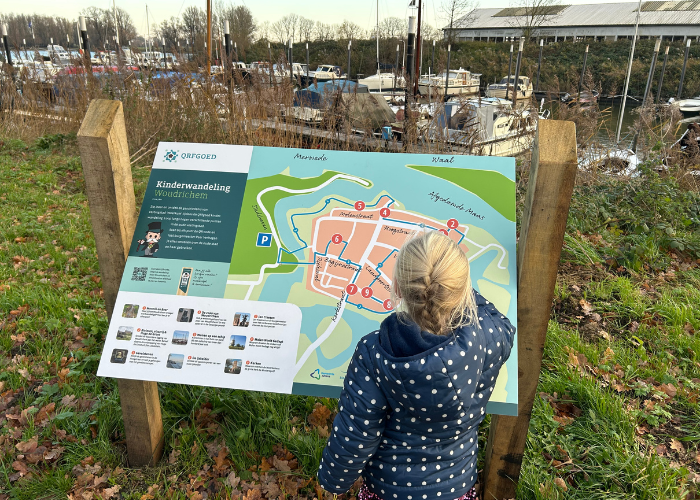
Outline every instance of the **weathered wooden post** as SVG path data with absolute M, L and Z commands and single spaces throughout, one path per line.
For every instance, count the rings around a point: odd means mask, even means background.
M 538 125 L 532 156 L 530 175 L 517 253 L 518 289 L 518 361 L 519 400 L 517 417 L 493 415 L 486 451 L 483 482 L 484 500 L 500 500 L 514 498 L 522 463 L 530 419 L 537 387 L 560 257 L 577 168 L 576 137 L 574 122 L 541 120 Z
M 91 216 L 91 220 L 96 246 L 108 318 L 111 318 L 137 219 L 134 191 L 122 103 L 118 101 L 104 100 L 92 100 L 78 133 L 78 140 Z M 118 384 L 127 445 L 129 464 L 136 467 L 154 465 L 160 458 L 163 448 L 163 428 L 157 383 L 153 382 L 119 379 Z

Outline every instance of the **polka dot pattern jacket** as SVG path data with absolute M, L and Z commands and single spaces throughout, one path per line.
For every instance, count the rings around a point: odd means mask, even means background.
M 493 390 L 500 367 L 510 355 L 516 329 L 495 307 L 476 292 L 479 323 L 462 327 L 447 336 L 438 336 L 420 331 L 417 325 L 398 321 L 394 313 L 383 321 L 380 331 L 369 334 L 360 341 L 349 366 L 332 431 L 318 471 L 319 482 L 328 492 L 345 493 L 362 473 L 369 490 L 385 500 L 454 499 L 466 494 L 476 483 L 477 428 L 485 415 L 485 406 Z M 417 333 L 430 344 L 426 350 L 410 356 L 395 356 L 396 349 L 379 339 L 405 335 L 409 338 Z

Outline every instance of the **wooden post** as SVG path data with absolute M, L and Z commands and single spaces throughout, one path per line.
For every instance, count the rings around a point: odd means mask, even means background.
M 513 499 L 524 453 L 530 419 L 540 373 L 543 352 L 560 257 L 577 168 L 576 135 L 574 122 L 540 120 L 533 149 L 529 182 L 517 254 L 518 272 L 518 358 L 519 404 L 517 417 L 493 415 L 486 451 L 483 488 L 485 500 Z
M 137 219 L 134 191 L 122 103 L 118 101 L 104 100 L 92 100 L 78 133 L 78 140 L 90 210 L 108 318 L 111 318 Z M 154 465 L 161 457 L 163 446 L 163 429 L 157 384 L 153 382 L 118 379 L 118 384 L 126 436 L 129 465 L 136 467 Z

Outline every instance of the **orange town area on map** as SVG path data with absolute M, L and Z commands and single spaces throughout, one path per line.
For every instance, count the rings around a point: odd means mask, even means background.
M 397 203 L 389 195 L 383 195 L 371 206 L 366 206 L 362 200 L 344 207 L 331 209 L 329 213 L 313 218 L 310 244 L 300 238 L 298 229 L 294 226 L 295 234 L 301 247 L 293 251 L 281 250 L 280 253 L 296 253 L 308 249 L 311 260 L 302 264 L 312 265 L 312 270 L 307 275 L 306 287 L 311 291 L 339 299 L 347 295 L 346 304 L 373 312 L 386 313 L 392 310 L 391 293 L 394 266 L 398 251 L 408 237 L 416 231 L 426 229 L 438 230 L 453 239 L 466 253 L 469 249 L 467 235 L 468 228 L 455 219 L 451 219 L 444 223 L 397 208 Z M 302 216 L 308 214 L 296 214 L 292 217 Z M 341 204 L 348 203 L 333 199 Z M 331 200 L 326 200 L 327 207 Z

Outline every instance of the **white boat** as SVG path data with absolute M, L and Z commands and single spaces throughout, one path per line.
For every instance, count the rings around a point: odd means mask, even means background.
M 384 72 L 384 73 L 375 74 L 358 80 L 359 83 L 367 86 L 370 92 L 377 92 L 386 91 L 398 88 L 405 88 L 405 80 L 402 75 L 398 77 L 393 73 L 388 73 Z
M 700 114 L 700 96 L 697 97 L 679 100 L 674 102 L 673 105 L 677 106 L 682 113 L 687 116 L 691 116 Z
M 447 94 L 449 96 L 465 95 L 466 96 L 479 96 L 480 78 L 481 74 L 472 73 L 469 71 L 461 68 L 457 70 L 449 70 L 449 75 L 444 71 L 437 75 L 423 75 L 419 80 L 418 87 L 421 94 L 426 96 L 445 95 L 445 88 L 446 76 L 448 81 Z
M 498 84 L 489 84 L 485 92 L 486 97 L 495 98 L 503 98 L 512 99 L 514 90 L 515 76 L 511 75 L 510 77 L 506 76 Z M 532 96 L 533 90 L 532 83 L 528 77 L 519 75 L 517 88 L 518 90 L 518 98 L 528 99 Z
M 50 44 L 47 46 L 47 50 L 51 58 L 53 64 L 61 67 L 65 67 L 71 65 L 71 56 L 62 46 L 54 44 Z
M 339 66 L 329 65 L 321 65 L 314 71 L 310 72 L 310 77 L 315 78 L 317 82 L 321 82 L 346 78 L 346 75 L 342 74 L 342 70 Z
M 444 113 L 438 111 L 428 128 L 428 137 L 435 141 L 442 141 L 466 148 L 473 154 L 493 156 L 515 156 L 524 152 L 532 147 L 538 116 L 537 112 L 528 108 L 514 109 L 510 100 L 495 98 L 472 98 L 459 102 L 449 102 L 444 105 Z

